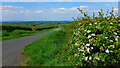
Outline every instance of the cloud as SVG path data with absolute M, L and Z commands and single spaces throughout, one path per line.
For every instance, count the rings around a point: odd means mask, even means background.
M 117 11 L 118 9 L 119 8 L 115 8 L 113 9 Z
M 60 10 L 65 10 L 65 8 L 57 8 Z
M 69 10 L 78 10 L 76 9 L 80 7 L 71 7 L 73 8 L 69 8 Z
M 2 2 L 118 2 L 120 0 L 2 0 Z
M 80 8 L 88 8 L 88 6 L 80 6 Z
M 26 9 L 26 13 L 29 13 L 31 11 L 27 10 Z
M 9 12 L 9 10 L 3 10 L 3 12 Z
M 111 6 L 109 4 L 105 4 L 105 6 Z
M 19 13 L 23 13 L 23 11 L 19 11 Z
M 35 13 L 42 13 L 41 9 L 40 11 L 35 11 Z
M 6 8 L 22 8 L 24 7 L 13 6 L 9 5 L 5 5 L 1 7 Z
M 99 12 L 99 10 L 90 10 L 92 11 L 88 11 L 91 12 Z

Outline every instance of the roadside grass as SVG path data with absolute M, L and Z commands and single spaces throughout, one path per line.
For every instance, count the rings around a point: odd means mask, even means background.
M 25 62 L 25 65 L 30 66 L 71 66 L 70 60 L 69 62 L 66 57 L 65 59 L 63 55 L 63 54 L 67 53 L 66 49 L 63 48 L 67 45 L 67 41 L 68 39 L 66 37 L 65 33 L 63 33 L 63 32 L 59 30 L 59 31 L 52 32 L 52 33 L 40 39 L 25 47 L 23 52 L 21 53 L 28 57 L 30 58 L 26 61 L 28 62 Z
M 57 28 L 54 28 L 50 29 L 46 29 L 38 31 L 31 31 L 19 30 L 15 30 L 11 32 L 6 32 L 8 31 L 4 30 L 0 33 L 2 33 L 2 37 L 1 35 L 2 39 L 3 40 L 0 40 L 1 41 L 7 40 L 14 39 L 22 37 L 30 36 L 39 34 L 51 31 L 56 29 Z

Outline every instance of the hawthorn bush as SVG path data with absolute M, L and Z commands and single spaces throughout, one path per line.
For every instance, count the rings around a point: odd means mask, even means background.
M 68 53 L 67 55 L 68 59 L 72 62 L 73 65 L 78 66 L 88 66 L 90 67 L 103 66 L 115 64 L 120 62 L 120 23 L 118 22 L 119 18 L 117 12 L 115 15 L 113 9 L 113 7 L 111 12 L 107 11 L 107 13 L 105 16 L 102 9 L 97 13 L 99 13 L 98 17 L 95 17 L 94 11 L 92 17 L 87 15 L 87 14 L 78 8 L 79 11 L 83 14 L 84 14 L 84 17 L 82 17 L 75 19 L 73 17 L 74 21 L 66 28 L 66 32 L 69 38 L 69 40 L 67 48 Z

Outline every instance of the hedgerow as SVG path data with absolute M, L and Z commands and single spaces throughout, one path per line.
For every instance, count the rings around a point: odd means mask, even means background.
M 66 32 L 69 38 L 69 40 L 67 48 L 67 53 L 68 51 L 67 57 L 72 63 L 73 65 L 78 66 L 87 66 L 92 67 L 103 66 L 115 64 L 120 62 L 120 23 L 118 22 L 119 18 L 117 12 L 115 15 L 113 9 L 113 7 L 111 12 L 107 11 L 107 13 L 108 14 L 104 15 L 103 10 L 99 11 L 99 13 L 98 17 L 95 17 L 94 11 L 92 17 L 87 15 L 87 14 L 78 8 L 79 11 L 83 14 L 84 14 L 84 17 L 82 17 L 75 19 L 73 17 L 74 21 L 67 27 Z

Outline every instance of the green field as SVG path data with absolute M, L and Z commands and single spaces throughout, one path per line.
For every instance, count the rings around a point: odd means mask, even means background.
M 28 58 L 26 63 L 25 61 L 25 65 L 30 66 L 71 66 L 71 62 L 67 60 L 68 59 L 63 56 L 66 52 L 67 53 L 65 48 L 63 48 L 67 45 L 67 41 L 68 39 L 66 37 L 65 33 L 61 31 L 56 31 L 48 35 L 47 36 L 40 39 L 25 47 L 23 53 L 25 56 L 29 57 L 29 60 Z
M 40 34 L 42 33 L 51 31 L 57 28 L 57 25 L 45 24 L 33 26 L 34 25 L 22 24 L 2 24 L 4 25 L 0 25 L 2 27 L 2 31 L 0 32 L 1 34 L 0 38 L 2 38 L 0 40 L 5 41 L 3 40 L 8 40 L 22 37 L 35 35 Z M 37 29 L 39 30 L 36 30 Z

